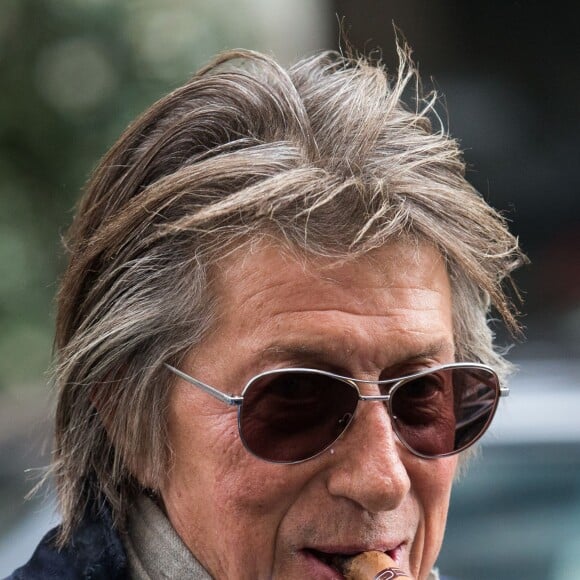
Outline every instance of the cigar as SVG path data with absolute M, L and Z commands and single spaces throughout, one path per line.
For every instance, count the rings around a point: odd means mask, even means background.
M 395 561 L 390 558 L 387 554 L 377 551 L 364 552 L 346 560 L 343 565 L 343 573 L 346 580 L 389 580 L 397 578 L 410 578 L 410 576 L 398 568 Z

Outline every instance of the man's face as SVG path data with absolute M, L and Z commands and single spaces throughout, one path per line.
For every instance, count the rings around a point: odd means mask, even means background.
M 377 402 L 360 402 L 351 427 L 330 449 L 315 458 L 299 464 L 272 464 L 254 457 L 244 447 L 238 435 L 236 408 L 226 405 L 178 379 L 170 397 L 168 429 L 175 460 L 161 491 L 166 512 L 183 541 L 214 578 L 340 579 L 342 575 L 324 563 L 323 553 L 347 554 L 374 549 L 388 552 L 402 568 L 423 580 L 435 562 L 443 537 L 451 487 L 457 463 L 456 457 L 427 460 L 412 455 L 396 440 L 385 405 Z M 249 379 L 264 370 L 287 367 L 304 367 L 328 370 L 360 379 L 392 378 L 454 360 L 450 283 L 441 256 L 431 247 L 396 243 L 375 252 L 370 258 L 339 266 L 327 260 L 297 260 L 277 247 L 264 245 L 230 257 L 219 278 L 221 317 L 216 329 L 182 366 L 183 371 L 225 392 L 239 394 Z M 366 394 L 378 394 L 376 385 L 367 385 L 360 388 Z

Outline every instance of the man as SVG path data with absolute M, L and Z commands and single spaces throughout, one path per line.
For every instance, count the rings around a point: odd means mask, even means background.
M 348 557 L 371 549 L 385 552 L 414 579 L 437 578 L 433 568 L 442 542 L 451 486 L 460 461 L 488 427 L 504 389 L 498 383 L 508 366 L 494 350 L 486 318 L 492 304 L 512 327 L 514 317 L 500 285 L 522 258 L 515 241 L 500 218 L 466 182 L 458 145 L 441 129 L 432 130 L 433 98 L 410 109 L 400 100 L 416 76 L 406 51 L 401 50 L 399 73 L 389 80 L 382 67 L 327 52 L 284 70 L 268 57 L 252 52 L 224 53 L 183 86 L 154 105 L 126 131 L 93 175 L 68 238 L 70 260 L 58 298 L 57 343 L 59 396 L 53 469 L 63 520 L 13 578 L 342 578 Z

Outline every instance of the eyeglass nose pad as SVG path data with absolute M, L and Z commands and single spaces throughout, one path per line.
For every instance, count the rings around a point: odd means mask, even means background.
M 338 421 L 338 426 L 342 428 L 346 428 L 350 422 L 354 414 L 347 412 Z

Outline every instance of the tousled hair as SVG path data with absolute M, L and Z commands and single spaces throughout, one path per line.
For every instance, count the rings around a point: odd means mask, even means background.
M 66 241 L 70 259 L 58 296 L 55 377 L 58 393 L 54 456 L 51 472 L 55 478 L 63 521 L 58 542 L 66 544 L 92 496 L 105 497 L 111 506 L 115 524 L 122 525 L 130 499 L 144 488 L 158 489 L 170 462 L 165 412 L 171 382 L 163 362 L 178 362 L 211 332 L 217 316 L 214 267 L 225 255 L 244 244 L 267 237 L 308 256 L 353 259 L 400 238 L 433 244 L 444 257 L 452 286 L 457 359 L 487 362 L 504 374 L 508 365 L 494 349 L 487 318 L 493 305 L 510 327 L 516 328 L 514 313 L 502 285 L 523 258 L 504 221 L 465 180 L 462 154 L 435 114 L 435 95 L 422 96 L 416 70 L 405 47 L 399 47 L 400 67 L 391 77 L 382 66 L 329 51 L 301 61 L 286 71 L 271 58 L 252 51 L 230 51 L 219 56 L 184 85 L 156 103 L 128 128 L 93 173 Z

